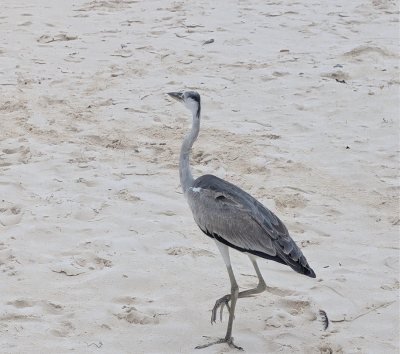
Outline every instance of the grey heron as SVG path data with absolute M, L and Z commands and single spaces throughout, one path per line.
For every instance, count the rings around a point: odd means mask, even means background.
M 298 273 L 314 278 L 316 277 L 302 252 L 290 236 L 288 230 L 279 218 L 249 194 L 231 183 L 209 174 L 194 179 L 190 169 L 189 157 L 191 149 L 198 136 L 200 128 L 201 102 L 199 93 L 195 91 L 187 91 L 183 93 L 173 92 L 167 94 L 182 103 L 191 110 L 193 117 L 191 130 L 182 143 L 179 165 L 180 181 L 184 195 L 191 209 L 194 219 L 201 230 L 208 236 L 214 239 L 226 265 L 231 285 L 231 293 L 224 296 L 215 302 L 211 317 L 211 323 L 215 322 L 218 310 L 220 309 L 220 317 L 222 321 L 222 312 L 225 304 L 229 311 L 229 317 L 226 336 L 218 341 L 195 347 L 199 349 L 221 343 L 226 343 L 238 349 L 243 349 L 233 344 L 232 330 L 236 303 L 238 298 L 248 297 L 266 291 L 266 286 L 257 263 L 256 257 L 268 259 L 289 266 Z M 239 292 L 239 288 L 232 269 L 229 252 L 229 247 L 245 253 L 249 256 L 258 278 L 259 283 L 255 288 Z

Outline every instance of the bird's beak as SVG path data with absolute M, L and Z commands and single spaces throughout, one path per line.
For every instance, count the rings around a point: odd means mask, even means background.
M 171 92 L 167 94 L 169 95 L 169 96 L 181 102 L 183 101 L 183 93 Z

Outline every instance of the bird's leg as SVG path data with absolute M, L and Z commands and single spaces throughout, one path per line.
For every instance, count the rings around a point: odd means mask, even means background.
M 249 257 L 252 263 L 258 278 L 259 282 L 256 288 L 251 289 L 240 292 L 239 293 L 239 298 L 247 297 L 264 292 L 267 289 L 266 284 L 259 269 L 256 259 L 253 255 L 249 255 Z
M 215 344 L 227 343 L 228 345 L 233 347 L 239 350 L 243 350 L 243 348 L 237 346 L 233 343 L 232 330 L 233 326 L 234 314 L 239 292 L 239 288 L 234 276 L 234 274 L 231 266 L 229 265 L 227 268 L 230 279 L 231 285 L 231 294 L 229 295 L 231 303 L 229 310 L 229 317 L 227 330 L 225 338 L 217 340 L 219 341 L 206 344 L 207 345 L 198 346 L 194 349 L 200 349 L 208 347 Z M 220 302 L 223 303 L 225 302 Z
M 262 276 L 257 264 L 255 256 L 249 255 L 251 261 L 256 272 L 259 282 L 256 288 L 251 289 L 239 292 L 237 297 L 239 298 L 249 297 L 261 293 L 266 290 L 266 284 Z M 226 305 L 230 313 L 229 301 L 231 300 L 231 296 L 232 295 L 228 294 L 216 301 L 215 305 L 212 311 L 211 323 L 216 322 L 216 317 L 219 308 L 220 310 L 220 319 L 222 322 L 223 309 L 225 305 Z
M 229 312 L 229 316 L 227 332 L 225 338 L 226 342 L 230 345 L 238 349 L 243 349 L 233 344 L 232 332 L 234 316 L 237 299 L 238 299 L 239 289 L 238 285 L 235 279 L 233 271 L 231 266 L 227 267 L 231 283 L 231 303 Z

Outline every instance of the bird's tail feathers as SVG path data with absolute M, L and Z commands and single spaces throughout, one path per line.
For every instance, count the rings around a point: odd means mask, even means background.
M 277 255 L 289 266 L 298 273 L 303 274 L 312 278 L 316 278 L 316 274 L 309 265 L 305 257 L 299 248 L 291 238 L 287 239 L 281 238 L 283 237 L 278 236 L 277 241 L 278 247 L 276 247 Z

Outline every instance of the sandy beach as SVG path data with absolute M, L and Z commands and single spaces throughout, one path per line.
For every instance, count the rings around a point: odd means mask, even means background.
M 278 263 L 260 259 L 259 265 L 268 289 L 256 297 L 238 300 L 233 331 L 235 342 L 248 353 L 395 354 L 399 352 L 399 188 L 398 184 L 399 140 L 399 3 L 391 0 L 312 2 L 246 0 L 230 1 L 119 1 L 3 0 L 0 15 L 0 348 L 1 354 L 126 353 L 238 353 L 223 343 L 198 351 L 193 348 L 225 335 L 228 313 L 225 309 L 224 320 L 211 326 L 210 317 L 215 300 L 230 292 L 229 277 L 216 245 L 198 229 L 180 188 L 178 165 L 180 145 L 191 126 L 191 113 L 165 93 L 172 91 L 197 90 L 202 97 L 202 127 L 193 149 L 191 163 L 194 177 L 210 173 L 238 185 L 280 216 L 317 275 L 316 279 L 305 277 Z M 247 256 L 232 250 L 230 259 L 241 291 L 255 286 L 258 280 Z M 319 310 L 325 311 L 331 323 L 325 331 Z

